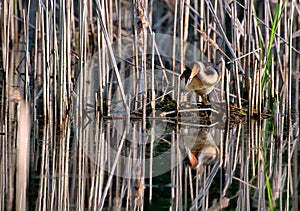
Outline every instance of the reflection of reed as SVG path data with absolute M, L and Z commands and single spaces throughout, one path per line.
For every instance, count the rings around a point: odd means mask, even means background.
M 187 155 L 188 161 L 190 167 L 197 170 L 196 177 L 196 181 L 192 179 L 192 174 L 191 170 L 186 176 L 189 177 L 190 187 L 190 194 L 192 202 L 191 209 L 197 209 L 201 207 L 206 207 L 208 206 L 203 204 L 208 200 L 205 200 L 209 192 L 212 183 L 219 169 L 220 163 L 220 151 L 218 145 L 223 142 L 220 141 L 221 135 L 217 130 L 205 128 L 201 128 L 199 129 L 188 129 L 181 137 L 181 142 L 184 142 L 185 154 Z
M 275 8 L 275 1 L 244 1 L 245 5 L 236 1 L 145 1 L 143 21 L 147 21 L 147 32 L 173 33 L 174 40 L 179 35 L 179 42 L 175 42 L 168 36 L 147 47 L 160 58 L 133 56 L 125 60 L 123 52 L 135 54 L 138 50 L 134 38 L 124 44 L 117 43 L 118 52 L 101 51 L 107 44 L 131 34 L 134 16 L 128 1 L 96 1 L 101 11 L 97 17 L 93 1 L 31 1 L 32 8 L 25 9 L 24 1 L 4 1 L 0 3 L 1 16 L 0 97 L 0 210 L 24 209 L 33 210 L 97 210 L 103 205 L 104 209 L 143 209 L 148 202 L 176 210 L 193 208 L 197 209 L 224 208 L 230 198 L 229 209 L 249 210 L 253 208 L 261 209 L 299 210 L 299 191 L 297 187 L 299 175 L 299 85 L 298 81 L 299 71 L 299 1 L 279 1 Z M 227 103 L 227 117 L 232 116 L 229 108 L 231 103 L 243 113 L 260 118 L 263 112 L 270 109 L 274 115 L 272 120 L 248 121 L 246 125 L 228 125 L 217 132 L 219 143 L 219 162 L 203 168 L 200 175 L 182 164 L 181 143 L 178 133 L 184 126 L 199 127 L 199 121 L 176 125 L 163 135 L 152 122 L 149 136 L 144 135 L 146 121 L 142 122 L 143 126 L 127 121 L 123 126 L 133 125 L 135 134 L 130 134 L 135 142 L 124 140 L 112 121 L 102 122 L 97 113 L 111 115 L 118 102 L 127 111 L 131 101 L 123 94 L 132 86 L 133 110 L 140 109 L 145 113 L 145 94 L 151 100 L 152 112 L 159 98 L 154 91 L 154 87 L 164 87 L 163 92 L 180 101 L 199 100 L 194 96 L 179 96 L 180 91 L 176 79 L 184 69 L 183 65 L 200 59 L 205 54 L 208 60 L 216 64 L 221 59 L 223 77 L 220 82 L 220 87 L 215 89 L 221 97 L 212 102 L 221 101 L 225 98 Z M 31 106 L 32 116 L 32 137 L 30 141 L 30 155 L 28 158 L 28 106 L 25 112 L 14 102 L 9 97 L 11 91 L 17 87 L 25 91 L 22 95 Z M 174 168 L 160 177 L 161 181 L 157 182 L 154 172 L 156 153 L 164 147 L 172 151 L 162 162 L 163 166 L 174 164 Z M 197 116 L 196 107 L 178 109 L 188 118 Z M 118 154 L 132 158 L 131 162 L 114 164 Z M 80 96 L 74 104 L 79 105 L 86 103 L 89 107 L 73 111 L 73 96 Z M 168 194 L 163 196 L 164 202 L 155 197 L 163 187 Z M 97 64 L 91 73 L 87 69 L 89 58 Z M 125 85 L 121 83 L 130 74 L 135 77 Z M 190 50 L 183 41 L 187 41 L 198 47 Z M 223 40 L 230 55 L 226 55 L 221 49 Z M 81 121 L 82 126 L 72 130 L 72 123 Z M 141 77 L 147 67 L 151 68 L 149 76 Z M 94 124 L 92 130 L 83 131 L 88 124 Z M 151 169 L 143 160 L 149 155 Z M 159 55 L 171 51 L 167 59 Z M 115 68 L 110 72 L 109 58 Z M 159 74 L 159 80 L 154 80 L 154 72 Z M 117 153 L 111 154 L 110 148 L 115 147 Z M 142 95 L 140 89 L 152 91 Z M 91 59 L 95 51 L 101 52 Z M 25 194 L 24 190 L 28 180 L 29 184 Z M 229 16 L 232 23 L 225 23 Z M 80 85 L 73 90 L 76 81 Z M 93 157 L 87 152 L 96 152 Z M 231 61 L 220 58 L 220 54 Z M 151 175 L 148 182 L 145 175 Z M 124 172 L 128 177 L 121 177 Z M 120 65 L 114 64 L 117 59 Z M 190 155 L 194 154 L 191 147 Z M 28 199 L 25 206 L 24 198 Z M 146 173 L 149 168 L 151 174 Z
M 290 155 L 288 145 L 284 140 L 265 143 L 265 137 L 274 137 L 272 132 L 266 134 L 264 128 L 269 124 L 267 120 L 259 123 L 253 121 L 250 125 L 240 125 L 222 130 L 209 129 L 211 137 L 207 133 L 207 129 L 194 130 L 195 137 L 208 140 L 208 146 L 219 146 L 219 162 L 202 169 L 201 174 L 192 171 L 181 162 L 169 171 L 170 179 L 166 183 L 156 182 L 155 176 L 145 180 L 145 172 L 149 166 L 144 165 L 143 159 L 147 154 L 146 149 L 151 146 L 140 144 L 151 139 L 155 140 L 151 149 L 153 160 L 156 152 L 164 141 L 157 137 L 155 127 L 151 128 L 150 139 L 138 135 L 142 125 L 136 122 L 134 128 L 135 134 L 130 134 L 135 142 L 128 142 L 118 135 L 111 121 L 103 123 L 101 120 L 95 123 L 100 126 L 94 131 L 94 146 L 88 145 L 79 140 L 75 143 L 71 143 L 66 139 L 56 139 L 51 145 L 50 138 L 53 131 L 50 126 L 45 125 L 40 133 L 41 141 L 36 143 L 31 160 L 30 171 L 36 176 L 31 176 L 30 183 L 30 191 L 36 192 L 37 196 L 33 201 L 35 208 L 40 210 L 85 209 L 96 210 L 103 205 L 103 209 L 143 209 L 149 198 L 153 203 L 157 203 L 155 196 L 162 187 L 168 192 L 172 200 L 169 206 L 173 209 L 204 208 L 215 209 L 236 206 L 246 210 L 254 207 L 265 208 L 270 207 L 269 200 L 266 196 L 268 191 L 268 182 L 271 187 L 273 204 L 281 200 L 290 200 L 291 195 L 298 192 L 291 183 L 295 181 L 295 177 L 287 172 L 288 168 L 286 160 Z M 171 163 L 181 159 L 182 139 L 173 131 L 168 142 L 174 146 L 170 155 Z M 133 158 L 131 163 L 113 165 L 115 161 L 109 154 L 109 146 L 115 145 L 120 155 L 126 155 Z M 11 167 L 9 172 L 1 171 L 1 180 L 4 188 L 14 187 L 14 183 L 2 181 L 9 181 L 17 170 Z M 6 165 L 10 164 L 16 154 L 6 153 L 7 158 L 3 159 L 3 154 L 1 154 L 1 170 Z M 67 118 L 65 123 L 62 137 L 70 137 L 70 122 Z M 95 158 L 91 158 L 86 151 L 87 145 L 97 151 Z M 129 175 L 134 175 L 135 178 L 123 178 L 112 174 L 122 171 Z M 282 189 L 289 183 L 290 194 L 283 194 Z M 1 142 L 2 150 L 5 145 L 9 146 L 11 142 Z M 214 195 L 215 189 L 220 191 L 222 195 Z M 214 144 L 210 143 L 211 139 L 220 140 Z M 292 173 L 296 166 L 290 166 Z M 192 145 L 190 152 L 195 152 Z M 224 182 L 219 183 L 219 176 Z M 145 194 L 151 191 L 152 199 L 149 194 Z M 36 189 L 38 181 L 38 193 Z M 15 195 L 11 193 L 11 198 Z

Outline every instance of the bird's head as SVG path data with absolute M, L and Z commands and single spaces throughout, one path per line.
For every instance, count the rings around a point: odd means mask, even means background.
M 201 67 L 201 63 L 195 62 L 197 63 L 194 63 L 193 67 L 190 74 L 189 75 L 188 80 L 186 82 L 186 89 L 188 86 L 196 75 L 197 75 Z

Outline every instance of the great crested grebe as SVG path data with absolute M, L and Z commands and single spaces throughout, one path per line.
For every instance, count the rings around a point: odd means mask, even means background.
M 212 63 L 208 62 L 202 62 L 198 61 L 193 64 L 193 66 L 192 70 L 188 69 L 184 71 L 180 77 L 180 79 L 185 79 L 185 87 L 187 91 L 194 91 L 199 95 L 201 96 L 204 102 L 204 104 L 209 104 L 209 102 L 206 96 L 214 89 L 215 85 L 219 82 L 220 78 L 220 71 L 219 67 Z

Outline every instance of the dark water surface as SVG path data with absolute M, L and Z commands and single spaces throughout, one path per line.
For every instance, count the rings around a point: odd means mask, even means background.
M 38 121 L 32 123 L 30 146 L 28 144 L 29 156 L 20 158 L 14 130 L 1 135 L 1 206 L 2 210 L 14 210 L 22 204 L 19 200 L 25 197 L 24 206 L 31 210 L 112 210 L 160 210 L 164 209 L 177 210 L 217 210 L 221 209 L 228 210 L 236 209 L 241 210 L 267 210 L 271 207 L 277 210 L 297 210 L 299 198 L 298 186 L 299 182 L 299 145 L 293 134 L 293 129 L 278 133 L 272 118 L 243 124 L 215 121 L 208 125 L 189 120 L 153 119 L 148 119 L 145 124 L 139 120 L 127 122 L 123 119 L 102 120 L 100 117 L 88 124 L 77 124 L 73 117 L 66 119 L 66 129 L 59 132 L 53 133 L 53 124 L 43 125 Z M 17 195 L 23 190 L 20 181 L 29 185 L 21 197 Z M 188 159 L 194 156 L 197 160 L 195 165 Z M 21 170 L 24 164 L 28 166 L 27 173 Z

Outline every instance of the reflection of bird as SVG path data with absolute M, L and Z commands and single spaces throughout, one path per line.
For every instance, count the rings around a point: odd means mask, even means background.
M 210 165 L 216 163 L 214 162 L 218 161 L 219 155 L 219 150 L 214 141 L 209 131 L 205 129 L 200 129 L 196 137 L 185 137 L 186 149 L 187 156 L 189 165 L 193 168 L 196 169 L 200 169 L 206 165 Z M 193 141 L 194 143 L 192 146 L 188 146 L 190 141 Z M 190 140 L 187 139 L 192 139 Z
M 204 104 L 209 104 L 209 102 L 207 98 L 206 97 L 214 88 L 220 79 L 220 71 L 218 67 L 212 63 L 208 62 L 201 62 L 199 61 L 194 63 L 192 70 L 188 69 L 184 71 L 180 77 L 180 79 L 185 79 L 185 86 L 186 90 L 190 91 L 194 91 L 201 96 L 204 101 Z

